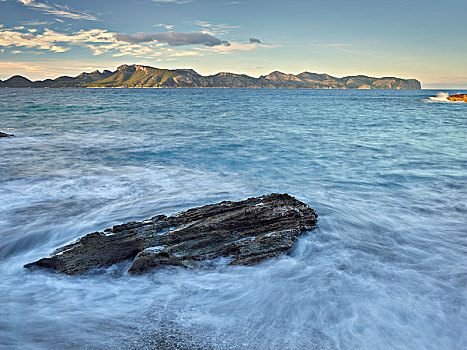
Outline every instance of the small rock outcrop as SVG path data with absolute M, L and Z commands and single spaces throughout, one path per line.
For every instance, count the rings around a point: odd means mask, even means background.
M 1 132 L 0 133 L 0 138 L 5 137 L 14 137 L 14 136 L 13 134 L 9 134 Z
M 288 250 L 293 244 L 301 232 L 313 229 L 317 221 L 317 214 L 311 207 L 287 194 L 273 194 L 251 198 L 237 202 L 226 201 L 187 210 L 171 216 L 159 215 L 140 222 L 131 222 L 101 231 L 88 234 L 77 241 L 58 249 L 51 256 L 26 265 L 25 268 L 36 267 L 51 268 L 71 275 L 83 273 L 95 267 L 106 266 L 128 259 L 134 259 L 128 273 L 139 273 L 155 268 L 168 265 L 191 267 L 201 267 L 215 258 L 225 258 L 229 265 L 251 265 L 274 257 Z
M 466 102 L 467 104 L 467 94 L 454 94 L 456 95 L 452 95 L 447 98 L 450 101 L 462 102 Z

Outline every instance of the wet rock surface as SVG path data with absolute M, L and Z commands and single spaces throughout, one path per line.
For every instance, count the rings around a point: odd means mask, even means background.
M 128 273 L 139 273 L 155 268 L 170 265 L 196 268 L 205 266 L 206 262 L 221 258 L 225 259 L 229 265 L 251 265 L 270 259 L 290 249 L 301 232 L 313 229 L 317 221 L 317 214 L 311 207 L 287 194 L 272 194 L 236 202 L 226 201 L 187 210 L 171 216 L 159 215 L 140 222 L 131 222 L 101 231 L 88 234 L 77 241 L 58 249 L 51 256 L 26 265 L 25 268 L 36 267 L 51 268 L 67 274 L 80 274 L 96 267 L 108 266 L 124 260 L 134 258 Z
M 0 138 L 7 137 L 14 137 L 14 136 L 13 134 L 9 134 L 2 132 L 0 132 Z
M 457 95 L 452 95 L 448 97 L 449 102 L 450 101 L 452 101 L 461 102 L 459 101 L 466 102 L 467 104 L 467 94 L 455 94 Z

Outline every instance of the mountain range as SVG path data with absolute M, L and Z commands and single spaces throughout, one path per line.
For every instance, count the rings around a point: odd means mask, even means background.
M 191 69 L 176 69 L 172 70 L 155 68 L 141 65 L 125 65 L 120 66 L 114 71 L 105 70 L 101 72 L 97 70 L 90 73 L 82 73 L 75 77 L 67 76 L 37 81 L 32 81 L 20 75 L 16 75 L 4 81 L 0 80 L 0 87 L 38 87 L 61 88 L 65 87 L 74 88 L 104 88 L 108 87 L 115 88 L 296 88 L 319 89 L 421 89 L 421 83 L 415 79 L 404 79 L 393 77 L 374 78 L 362 75 L 350 76 L 339 78 L 324 74 L 305 72 L 295 75 L 275 71 L 267 75 L 263 75 L 257 78 L 242 74 L 223 72 L 214 75 L 204 76 Z

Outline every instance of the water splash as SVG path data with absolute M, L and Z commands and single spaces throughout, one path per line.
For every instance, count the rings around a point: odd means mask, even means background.
M 451 95 L 450 94 L 443 92 L 439 92 L 436 96 L 432 96 L 427 99 L 421 101 L 425 102 L 436 103 L 456 103 L 461 102 L 462 104 L 462 101 L 452 101 L 447 98 Z

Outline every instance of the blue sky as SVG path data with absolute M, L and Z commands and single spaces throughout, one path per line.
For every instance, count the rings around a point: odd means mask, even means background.
M 444 3 L 438 1 L 400 0 L 387 1 L 379 0 L 278 1 L 274 0 L 137 0 L 133 1 L 113 0 L 0 0 L 0 80 L 17 73 L 33 79 L 77 74 L 98 69 L 115 69 L 118 65 L 135 63 L 164 68 L 192 68 L 203 74 L 212 74 L 222 71 L 244 73 L 255 76 L 278 70 L 289 73 L 311 72 L 326 73 L 336 76 L 363 74 L 373 76 L 394 76 L 420 79 L 424 88 L 467 88 L 467 1 L 454 0 Z

